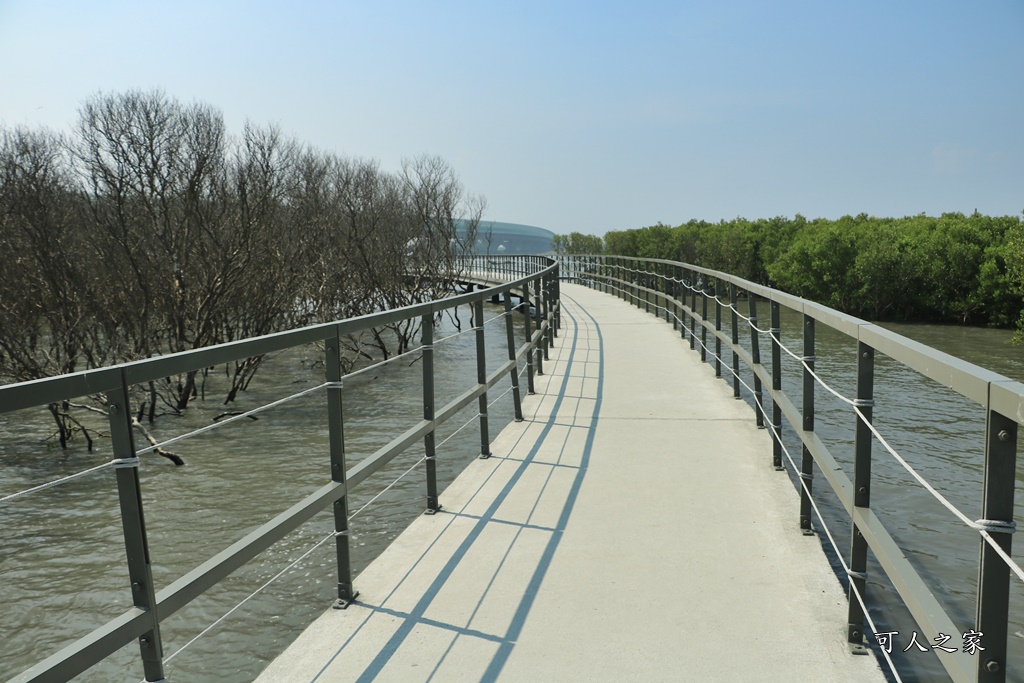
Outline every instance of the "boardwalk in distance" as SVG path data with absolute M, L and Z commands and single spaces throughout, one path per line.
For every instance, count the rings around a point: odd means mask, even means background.
M 355 606 L 325 613 L 257 679 L 259 683 L 336 683 L 342 681 L 809 681 L 884 681 L 873 656 L 851 656 L 846 645 L 846 599 L 814 537 L 803 537 L 798 528 L 798 500 L 786 475 L 773 470 L 768 432 L 756 430 L 751 412 L 667 324 L 611 296 L 572 285 L 562 285 L 563 326 L 533 395 L 524 401 L 525 422 L 511 424 L 492 442 L 493 457 L 476 461 L 442 494 L 442 512 L 417 519 L 355 582 L 361 595 Z

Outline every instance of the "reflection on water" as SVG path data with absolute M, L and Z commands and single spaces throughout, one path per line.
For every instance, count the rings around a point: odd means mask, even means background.
M 178 469 L 157 455 L 144 456 L 140 472 L 155 584 L 158 590 L 329 481 L 328 433 L 324 392 L 315 392 L 258 415 L 258 420 L 242 420 L 173 446 L 188 464 Z M 114 473 L 107 470 L 0 505 L 0 643 L 0 679 L 6 680 L 131 607 Z M 336 560 L 329 540 L 171 661 L 166 669 L 172 680 L 223 683 L 249 681 L 336 598 Z M 422 419 L 422 369 L 415 354 L 344 382 L 345 436 L 349 467 Z M 161 625 L 167 657 L 334 530 L 330 511 L 319 515 Z M 80 443 L 66 453 L 42 443 L 50 432 L 48 413 L 43 409 L 0 415 L 0 495 L 5 495 L 109 461 L 109 439 L 99 439 L 99 451 L 89 454 Z M 352 523 L 353 565 L 358 573 L 425 507 L 426 487 L 422 464 L 356 516 Z M 251 387 L 229 410 L 248 410 L 324 382 L 321 352 L 312 346 L 282 352 L 264 365 Z M 435 345 L 436 405 L 441 406 L 476 382 L 475 339 L 471 332 Z M 472 424 L 438 449 L 438 483 L 444 488 L 479 451 L 479 429 Z M 351 495 L 350 510 L 355 512 L 422 457 L 422 447 L 413 446 L 364 483 Z M 214 399 L 194 404 L 182 417 L 162 416 L 151 431 L 160 440 L 207 425 L 226 408 Z M 137 646 L 133 644 L 75 680 L 100 681 L 142 679 Z M 507 359 L 503 318 L 498 307 L 485 307 L 488 372 Z M 506 394 L 489 411 L 492 436 L 512 418 L 511 396 Z M 476 415 L 476 402 L 439 430 L 438 443 Z M 489 394 L 493 402 L 510 384 L 505 378 Z M 207 396 L 217 397 L 217 372 L 208 381 Z M 437 336 L 456 331 L 446 322 Z

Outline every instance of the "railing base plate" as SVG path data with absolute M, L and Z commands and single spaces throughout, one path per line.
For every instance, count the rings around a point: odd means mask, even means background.
M 356 601 L 356 598 L 360 595 L 357 591 L 350 599 L 344 599 L 338 598 L 332 605 L 332 609 L 344 610 L 345 609 Z

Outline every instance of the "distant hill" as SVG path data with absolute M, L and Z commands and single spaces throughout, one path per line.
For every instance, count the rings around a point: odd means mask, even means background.
M 538 227 L 504 222 L 490 221 L 481 221 L 477 231 L 474 251 L 478 254 L 544 254 L 553 251 L 552 241 L 554 237 L 554 233 L 546 229 Z

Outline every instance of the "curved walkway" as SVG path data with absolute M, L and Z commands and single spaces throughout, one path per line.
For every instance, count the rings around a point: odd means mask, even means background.
M 773 470 L 768 433 L 756 429 L 751 412 L 667 324 L 611 296 L 563 284 L 563 327 L 537 384 L 537 395 L 524 400 L 525 422 L 511 424 L 493 441 L 491 459 L 474 461 L 442 495 L 442 512 L 419 518 L 356 579 L 360 602 L 343 611 L 329 610 L 265 670 L 258 683 L 335 683 L 343 681 L 786 681 L 884 681 L 873 656 L 851 656 L 845 643 L 846 600 L 815 538 L 803 537 L 797 528 L 798 500 L 787 478 Z

